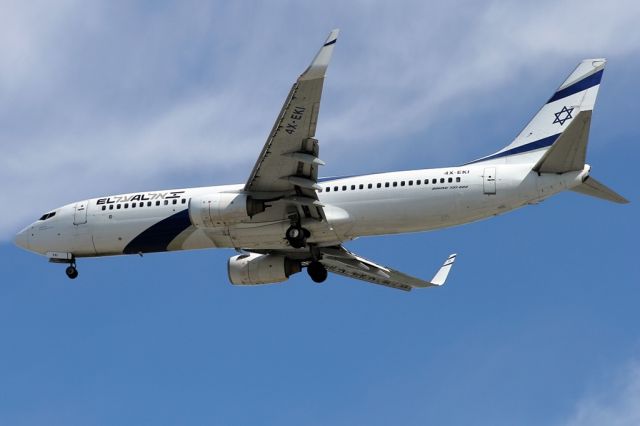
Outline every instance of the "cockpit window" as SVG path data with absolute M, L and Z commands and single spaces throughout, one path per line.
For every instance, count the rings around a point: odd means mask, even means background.
M 56 212 L 54 211 L 55 212 L 50 212 L 43 215 L 39 220 L 43 221 L 48 219 L 54 216 L 55 216 Z

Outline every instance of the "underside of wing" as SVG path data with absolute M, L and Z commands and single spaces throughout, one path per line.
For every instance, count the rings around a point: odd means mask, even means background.
M 293 85 L 279 115 L 245 186 L 245 191 L 257 194 L 263 194 L 264 198 L 286 197 L 290 199 L 292 205 L 303 212 L 304 217 L 323 219 L 324 215 L 316 193 L 317 188 L 318 166 L 325 164 L 318 158 L 319 150 L 318 141 L 314 138 L 316 129 L 324 78 L 338 34 L 338 30 L 333 30 L 311 64 Z
M 320 261 L 328 271 L 345 276 L 406 291 L 410 291 L 414 288 L 423 288 L 443 285 L 456 258 L 456 254 L 451 254 L 446 260 L 431 281 L 426 281 L 378 264 L 350 252 L 342 247 L 321 248 L 322 256 Z

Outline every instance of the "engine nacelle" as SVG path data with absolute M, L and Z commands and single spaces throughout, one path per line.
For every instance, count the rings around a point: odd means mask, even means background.
M 290 275 L 301 271 L 301 266 L 300 262 L 292 260 L 280 255 L 250 253 L 230 257 L 228 263 L 228 273 L 230 282 L 235 285 L 254 285 L 275 283 L 284 281 L 288 279 Z
M 189 205 L 189 214 L 191 222 L 194 226 L 208 228 L 221 226 L 238 223 L 244 220 L 248 220 L 254 215 L 264 211 L 265 207 L 264 203 L 244 194 L 230 193 L 213 193 L 191 198 Z

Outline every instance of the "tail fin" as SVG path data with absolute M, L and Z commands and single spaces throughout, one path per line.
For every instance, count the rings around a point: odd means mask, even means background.
M 584 167 L 584 154 L 586 150 L 591 115 L 598 92 L 606 61 L 605 59 L 586 59 L 581 62 L 515 139 L 512 143 L 496 153 L 476 160 L 471 163 L 487 162 L 496 164 L 515 163 L 530 163 L 538 165 L 541 159 L 554 143 L 563 139 L 567 141 L 579 137 L 582 141 L 573 159 L 561 167 L 577 167 L 581 160 Z M 568 137 L 561 138 L 566 132 Z M 563 153 L 567 152 L 566 144 Z

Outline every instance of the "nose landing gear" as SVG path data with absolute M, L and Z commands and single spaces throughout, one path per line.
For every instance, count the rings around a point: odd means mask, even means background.
M 46 254 L 50 263 L 62 263 L 68 265 L 64 272 L 65 272 L 70 279 L 75 280 L 78 276 L 78 270 L 76 267 L 76 258 L 72 253 L 58 252 L 50 252 Z
M 48 253 L 49 262 L 53 263 L 60 264 L 60 263 L 70 265 L 66 268 L 65 272 L 69 279 L 74 279 L 78 277 L 78 272 L 76 266 L 75 256 L 71 253 L 53 252 Z
M 75 263 L 67 267 L 65 271 L 68 278 L 73 279 L 77 278 L 78 274 L 77 267 L 76 269 Z

